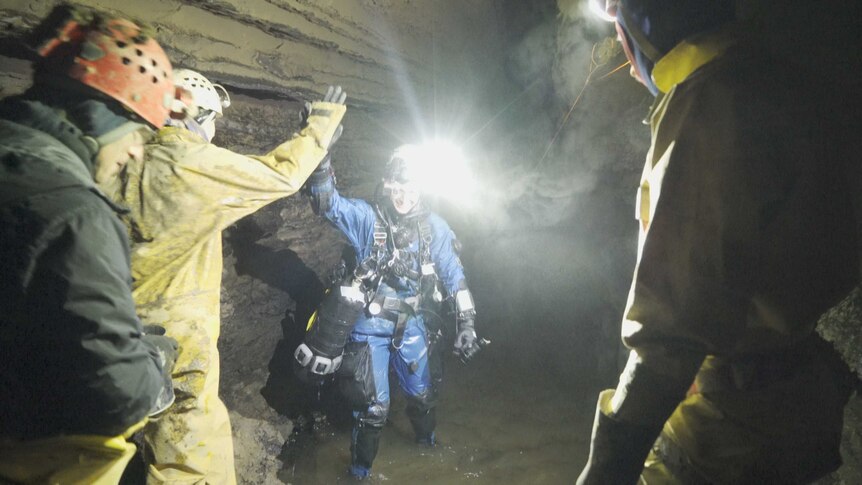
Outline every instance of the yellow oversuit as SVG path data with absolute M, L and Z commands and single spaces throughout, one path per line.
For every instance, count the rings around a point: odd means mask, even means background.
M 162 326 L 180 343 L 180 352 L 173 375 L 177 401 L 165 414 L 149 423 L 145 429 L 146 442 L 155 457 L 149 468 L 148 483 L 236 484 L 232 438 L 227 409 L 219 398 L 219 358 L 217 343 L 220 330 L 220 293 L 223 257 L 221 231 L 241 218 L 276 200 L 296 193 L 327 152 L 326 148 L 345 111 L 343 104 L 316 102 L 306 128 L 264 156 L 244 156 L 216 146 L 183 128 L 167 127 L 159 131 L 154 141 L 148 145 L 144 161 L 129 164 L 117 187 L 105 188 L 115 201 L 128 207 L 130 212 L 125 218 L 130 234 L 133 295 L 141 321 Z

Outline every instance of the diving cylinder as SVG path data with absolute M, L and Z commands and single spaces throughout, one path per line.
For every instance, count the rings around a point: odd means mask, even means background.
M 323 376 L 334 373 L 341 365 L 341 356 L 353 326 L 365 308 L 365 296 L 360 287 L 361 281 L 352 274 L 345 278 L 341 285 L 333 288 L 325 295 L 307 331 L 304 341 L 296 350 L 294 354 L 295 360 L 298 365 L 297 375 L 307 381 L 314 376 Z

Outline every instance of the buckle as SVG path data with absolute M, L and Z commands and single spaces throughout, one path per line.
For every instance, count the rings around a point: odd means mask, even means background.
M 320 356 L 316 356 L 314 360 L 313 364 L 310 369 L 312 373 L 320 375 L 326 375 L 331 373 L 334 369 L 333 360 L 326 357 Z
M 386 310 L 398 312 L 401 307 L 401 300 L 396 298 L 384 297 L 382 307 L 383 310 Z
M 299 345 L 295 351 L 294 356 L 300 366 L 305 367 L 312 359 L 315 356 L 308 346 L 304 342 Z
M 403 302 L 410 307 L 415 311 L 418 309 L 419 304 L 419 300 L 418 296 L 410 296 L 412 297 L 408 297 L 404 298 Z

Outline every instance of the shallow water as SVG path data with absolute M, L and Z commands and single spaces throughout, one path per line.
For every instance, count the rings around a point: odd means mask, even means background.
M 438 408 L 437 447 L 427 448 L 414 444 L 412 430 L 404 411 L 405 399 L 395 392 L 389 419 L 384 431 L 371 479 L 361 483 L 422 484 L 470 483 L 475 484 L 572 484 L 587 458 L 590 432 L 597 390 L 586 383 L 533 371 L 506 361 L 505 355 L 488 352 L 466 367 L 453 359 L 448 361 L 441 400 Z M 313 427 L 309 424 L 294 433 L 281 458 L 287 464 L 278 477 L 286 483 L 300 485 L 315 484 L 352 483 L 348 476 L 350 423 L 347 414 L 329 405 L 329 412 L 315 411 Z

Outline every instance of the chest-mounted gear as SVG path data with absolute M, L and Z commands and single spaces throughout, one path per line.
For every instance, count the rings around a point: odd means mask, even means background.
M 393 230 L 393 243 L 396 250 L 405 250 L 417 239 L 417 229 L 412 225 L 408 224 L 406 225 L 400 225 Z
M 437 276 L 431 256 L 432 229 L 427 217 L 412 217 L 400 218 L 396 221 L 383 217 L 382 211 L 378 210 L 378 216 L 374 223 L 373 240 L 373 247 L 368 257 L 359 266 L 376 267 L 379 277 L 384 278 L 391 276 L 398 278 L 405 278 L 417 282 L 424 276 Z M 411 250 L 412 244 L 418 240 L 418 251 Z

